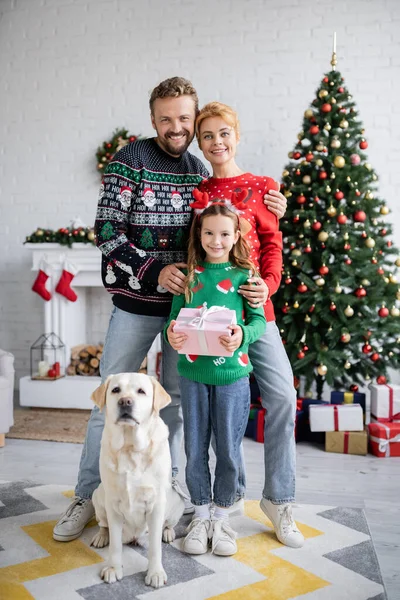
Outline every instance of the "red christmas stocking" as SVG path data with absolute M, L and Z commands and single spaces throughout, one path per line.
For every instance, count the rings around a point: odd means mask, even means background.
M 43 259 L 42 259 L 39 265 L 39 270 L 36 278 L 34 284 L 33 282 L 32 290 L 40 295 L 45 301 L 49 301 L 52 297 L 50 292 L 45 287 L 47 281 L 51 273 L 51 269 L 48 263 Z
M 70 262 L 65 261 L 60 279 L 55 289 L 56 292 L 62 295 L 70 301 L 74 303 L 77 299 L 77 295 L 74 290 L 70 286 L 71 282 L 76 274 L 77 270 Z

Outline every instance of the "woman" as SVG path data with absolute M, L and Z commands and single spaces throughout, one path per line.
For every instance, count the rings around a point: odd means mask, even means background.
M 271 297 L 277 290 L 280 283 L 282 263 L 282 238 L 278 228 L 277 217 L 264 207 L 263 195 L 275 185 L 269 177 L 260 177 L 244 171 L 236 164 L 236 151 L 240 138 L 238 114 L 230 107 L 216 101 L 206 105 L 200 112 L 196 120 L 196 134 L 200 149 L 213 168 L 212 177 L 200 184 L 200 191 L 208 193 L 211 201 L 215 198 L 230 198 L 233 191 L 237 193 L 246 190 L 245 209 L 241 215 L 249 224 L 246 238 L 252 247 L 251 258 L 262 276 L 250 278 L 247 285 L 241 285 L 241 292 L 253 307 L 263 306 L 267 324 L 266 333 L 249 347 L 249 355 L 261 393 L 262 403 L 267 412 L 264 428 L 264 448 L 265 480 L 260 507 L 273 524 L 278 540 L 287 546 L 302 547 L 304 538 L 293 520 L 291 506 L 294 501 L 295 485 L 295 446 L 294 429 L 296 394 L 293 385 L 293 374 L 276 324 Z M 239 495 L 243 495 L 243 482 L 239 482 Z M 229 345 L 229 337 L 224 342 Z

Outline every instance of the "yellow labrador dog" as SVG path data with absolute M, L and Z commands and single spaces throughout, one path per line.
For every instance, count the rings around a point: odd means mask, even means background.
M 108 564 L 101 570 L 101 579 L 110 584 L 123 577 L 122 554 L 122 543 L 135 542 L 148 529 L 149 537 L 148 568 L 145 583 L 156 588 L 163 586 L 168 580 L 162 564 L 162 541 L 171 542 L 175 539 L 174 527 L 183 513 L 184 501 L 172 487 L 171 462 L 168 440 L 168 429 L 158 412 L 172 400 L 157 380 L 144 374 L 134 373 L 124 373 L 110 376 L 92 395 L 92 399 L 101 410 L 105 408 L 105 424 L 101 442 L 100 463 L 101 484 L 94 493 L 93 502 L 100 529 L 91 542 L 93 546 L 100 548 L 110 543 Z

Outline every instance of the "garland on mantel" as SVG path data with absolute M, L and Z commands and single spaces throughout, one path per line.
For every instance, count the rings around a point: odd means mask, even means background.
M 95 236 L 93 228 L 89 227 L 72 227 L 61 228 L 57 230 L 38 228 L 31 235 L 27 236 L 24 243 L 56 243 L 71 247 L 73 243 L 82 243 L 94 245 Z
M 146 139 L 142 136 L 138 136 L 129 134 L 127 129 L 117 129 L 110 140 L 103 142 L 102 146 L 99 146 L 96 153 L 97 165 L 97 170 L 102 174 L 105 170 L 108 164 L 112 159 L 115 153 L 122 149 L 126 145 L 137 140 Z

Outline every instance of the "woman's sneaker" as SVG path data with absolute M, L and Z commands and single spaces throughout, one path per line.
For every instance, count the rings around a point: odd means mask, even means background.
M 196 555 L 207 553 L 210 537 L 211 539 L 212 529 L 211 521 L 207 519 L 194 518 L 186 529 L 187 534 L 183 542 L 182 548 L 185 553 Z
M 304 542 L 304 537 L 297 527 L 292 515 L 292 506 L 290 503 L 280 504 L 275 504 L 264 498 L 260 502 L 260 506 L 262 510 L 272 523 L 277 537 L 280 542 L 285 545 L 294 548 L 299 548 L 303 546 Z
M 66 511 L 61 517 L 53 529 L 53 537 L 55 540 L 64 542 L 71 541 L 79 537 L 86 525 L 95 515 L 95 511 L 91 499 L 86 499 L 75 497 L 73 501 L 69 506 Z
M 237 552 L 236 533 L 230 526 L 228 521 L 222 519 L 212 520 L 213 531 L 212 540 L 212 553 L 221 556 L 231 556 Z

